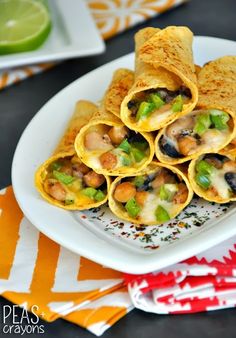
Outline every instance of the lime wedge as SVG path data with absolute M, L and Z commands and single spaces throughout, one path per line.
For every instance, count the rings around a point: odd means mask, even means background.
M 45 5 L 41 2 L 33 0 L 0 0 L 0 54 L 5 54 L 28 51 L 38 48 L 45 40 L 50 32 L 51 26 L 50 16 L 48 10 Z

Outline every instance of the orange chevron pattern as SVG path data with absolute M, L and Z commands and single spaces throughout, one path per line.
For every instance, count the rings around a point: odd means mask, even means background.
M 15 199 L 12 188 L 8 188 L 0 191 L 0 229 L 1 233 L 0 242 L 1 247 L 0 258 L 0 293 L 6 298 L 16 304 L 26 303 L 29 311 L 34 304 L 38 306 L 36 313 L 46 321 L 52 321 L 60 317 L 86 328 L 98 336 L 133 308 L 126 288 L 123 284 L 121 273 L 105 267 L 77 255 L 60 246 L 42 234 L 25 219 Z
M 107 39 L 131 27 L 148 19 L 148 18 L 156 16 L 169 9 L 179 5 L 187 1 L 188 0 L 86 0 L 99 30 L 104 39 Z M 16 83 L 50 68 L 56 64 L 50 63 L 41 64 L 25 67 L 16 68 L 4 71 L 0 71 L 0 90 L 6 87 Z

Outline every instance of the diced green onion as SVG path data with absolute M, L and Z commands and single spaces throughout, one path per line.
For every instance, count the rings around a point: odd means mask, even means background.
M 131 145 L 132 146 L 135 148 L 140 149 L 138 150 L 145 151 L 148 147 L 148 142 L 144 140 L 142 141 L 132 142 Z
M 165 103 L 158 94 L 150 94 L 150 101 L 155 104 L 155 108 L 158 109 L 162 107 Z
M 219 130 L 223 130 L 228 128 L 227 122 L 228 122 L 230 117 L 229 116 L 226 112 L 218 110 L 210 110 L 210 117 L 213 124 L 215 128 Z
M 151 102 L 148 102 L 145 101 L 141 102 L 141 103 L 138 109 L 138 111 L 136 116 L 136 120 L 139 121 L 140 119 L 144 119 L 148 117 L 153 111 L 155 108 L 155 104 Z
M 211 183 L 210 176 L 208 174 L 198 173 L 197 175 L 196 173 L 195 179 L 197 184 L 202 188 L 206 190 L 210 187 Z
M 200 136 L 202 136 L 209 128 L 211 124 L 211 122 L 210 115 L 206 113 L 205 114 L 201 114 L 197 116 L 196 123 L 194 127 L 193 131 Z
M 117 147 L 123 150 L 125 152 L 129 154 L 131 149 L 131 145 L 129 143 L 127 139 L 125 139 L 120 143 L 121 144 Z
M 214 166 L 207 162 L 208 161 L 203 160 L 199 161 L 196 165 L 196 171 L 203 174 L 211 174 L 213 172 L 214 168 Z
M 158 205 L 155 211 L 155 216 L 157 221 L 160 222 L 165 222 L 171 219 L 170 218 L 170 217 L 167 211 L 160 205 Z
M 127 211 L 130 217 L 134 218 L 137 217 L 141 210 L 140 206 L 137 203 L 135 199 L 136 198 L 131 198 L 130 201 L 129 199 L 125 205 L 125 208 Z
M 181 112 L 183 108 L 183 99 L 181 95 L 178 95 L 174 100 L 173 104 L 172 105 L 172 111 L 175 112 Z
M 59 170 L 61 169 L 62 165 L 61 163 L 57 162 L 53 162 L 51 165 L 51 169 L 54 170 L 58 171 Z
M 134 185 L 139 188 L 140 187 L 143 185 L 145 181 L 145 177 L 143 176 L 136 176 L 134 179 Z
M 56 170 L 54 170 L 53 173 L 54 178 L 55 178 L 62 183 L 66 185 L 70 184 L 71 183 L 75 180 L 75 177 L 73 177 L 62 172 L 60 172 Z
M 105 196 L 105 194 L 100 190 L 98 190 L 94 197 L 95 200 L 100 202 L 100 201 L 104 200 Z
M 132 148 L 131 150 L 131 154 L 132 154 L 135 160 L 135 162 L 139 162 L 138 163 L 142 161 L 145 157 L 145 153 L 142 151 L 136 148 Z
M 96 189 L 91 187 L 88 187 L 84 189 L 83 188 L 82 192 L 84 195 L 92 199 L 95 199 L 95 195 L 97 194 L 97 190 Z

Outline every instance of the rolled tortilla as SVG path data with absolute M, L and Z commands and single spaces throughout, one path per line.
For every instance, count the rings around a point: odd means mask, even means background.
M 87 125 L 83 127 L 77 136 L 75 142 L 75 147 L 77 154 L 83 163 L 92 168 L 98 173 L 111 176 L 119 176 L 139 171 L 146 167 L 152 160 L 154 155 L 153 135 L 144 133 L 137 133 L 127 128 L 118 117 L 106 111 L 99 110 Z
M 234 139 L 236 135 L 236 121 L 235 117 L 236 111 L 236 57 L 224 57 L 208 63 L 198 72 L 199 94 L 199 98 L 197 106 L 195 110 L 180 118 L 161 130 L 158 134 L 155 141 L 155 150 L 157 158 L 164 163 L 175 164 L 184 162 L 199 156 L 204 153 L 217 152 L 224 148 L 226 153 L 230 151 L 232 153 L 236 152 Z M 210 120 L 198 116 L 206 114 L 210 116 Z M 201 127 L 201 123 L 205 124 L 205 131 Z M 226 120 L 223 125 L 221 119 Z M 231 142 L 230 146 L 227 145 Z
M 219 110 L 217 106 L 211 107 L 210 105 L 206 108 L 198 108 L 192 112 L 176 120 L 159 132 L 155 140 L 155 152 L 158 159 L 160 162 L 174 165 L 188 161 L 202 154 L 212 152 L 217 152 L 229 144 L 236 134 L 236 126 L 234 113 L 228 109 Z M 221 116 L 228 120 L 222 130 L 220 125 L 217 124 Z M 207 124 L 203 126 L 201 121 Z M 215 124 L 213 119 L 217 119 Z
M 135 80 L 133 85 L 128 94 L 124 99 L 121 105 L 121 119 L 128 127 L 137 131 L 152 131 L 159 130 L 179 117 L 184 115 L 193 110 L 196 104 L 198 99 L 197 80 L 195 72 L 195 67 L 193 62 L 192 45 L 193 33 L 186 27 L 181 27 L 171 26 L 162 30 L 151 28 L 146 28 L 138 32 L 135 36 Z
M 216 153 L 211 153 L 207 154 L 204 154 L 195 159 L 191 161 L 189 166 L 188 173 L 189 180 L 193 190 L 199 196 L 206 200 L 211 202 L 222 203 L 226 203 L 232 201 L 236 201 L 236 161 L 235 156 L 227 155 L 227 156 Z
M 186 176 L 178 168 L 156 162 L 153 162 L 140 173 L 116 178 L 111 185 L 109 192 L 109 206 L 112 212 L 121 219 L 137 224 L 153 225 L 157 224 L 161 224 L 177 216 L 190 202 L 193 196 L 193 192 Z
M 112 113 L 118 117 L 120 117 L 120 107 L 122 102 L 124 98 L 127 94 L 131 87 L 134 81 L 134 72 L 131 70 L 123 68 L 120 68 L 115 71 L 113 75 L 112 80 L 106 92 L 102 101 L 103 109 L 108 112 Z
M 102 175 L 99 175 L 82 163 L 75 153 L 74 145 L 74 141 L 77 134 L 82 127 L 87 124 L 98 107 L 91 102 L 82 100 L 77 102 L 75 110 L 73 115 L 62 138 L 57 147 L 52 157 L 46 160 L 37 170 L 35 176 L 35 186 L 44 199 L 55 206 L 68 210 L 83 210 L 99 206 L 107 201 L 110 182 L 110 178 Z

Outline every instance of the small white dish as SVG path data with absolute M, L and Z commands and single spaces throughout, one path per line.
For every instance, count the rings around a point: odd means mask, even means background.
M 52 29 L 45 43 L 37 49 L 33 51 L 18 53 L 4 55 L 0 55 L 0 69 L 31 64 L 60 60 L 102 53 L 105 49 L 105 44 L 87 7 L 83 0 L 56 0 L 58 1 L 48 0 L 52 22 Z
M 133 225 L 119 220 L 105 207 L 82 212 L 69 212 L 53 206 L 44 201 L 34 187 L 34 175 L 36 168 L 50 156 L 59 140 L 72 113 L 76 100 L 83 99 L 97 101 L 101 98 L 111 79 L 113 72 L 118 68 L 122 67 L 133 68 L 134 60 L 134 54 L 129 54 L 105 65 L 89 73 L 71 84 L 54 96 L 36 115 L 25 130 L 18 144 L 14 157 L 12 169 L 12 179 L 14 191 L 18 202 L 27 218 L 41 231 L 56 242 L 77 253 L 104 265 L 121 271 L 138 274 L 148 272 L 159 269 L 187 258 L 211 247 L 236 234 L 236 228 L 235 224 L 236 210 L 234 204 L 220 205 L 212 204 L 202 200 L 195 200 L 174 220 L 161 226 L 151 226 L 144 228 L 137 228 Z M 208 37 L 194 37 L 194 47 L 195 63 L 200 64 L 224 55 L 236 55 L 236 42 Z

